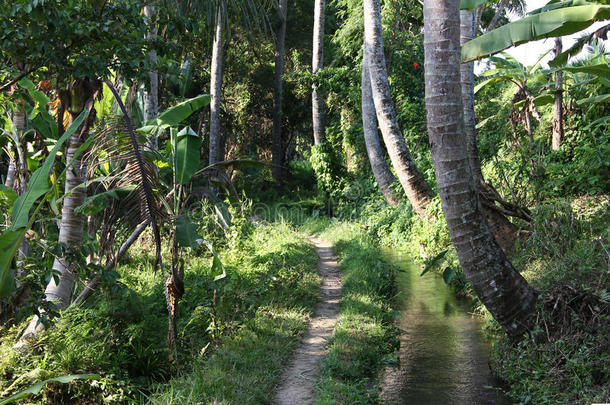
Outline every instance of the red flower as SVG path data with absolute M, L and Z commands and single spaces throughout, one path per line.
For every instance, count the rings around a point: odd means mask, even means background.
M 416 68 L 420 65 L 416 62 L 413 62 L 413 67 Z

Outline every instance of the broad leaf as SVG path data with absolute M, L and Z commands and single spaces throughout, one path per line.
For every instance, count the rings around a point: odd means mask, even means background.
M 216 251 L 213 245 L 210 242 L 206 241 L 204 242 L 209 250 L 213 255 L 213 259 L 211 267 L 211 271 L 214 276 L 214 281 L 217 281 L 226 277 L 226 272 L 221 260 Z
M 577 100 L 576 104 L 581 105 L 589 103 L 603 103 L 609 100 L 610 100 L 610 94 L 604 94 L 602 95 L 594 96 L 581 99 Z
M 145 126 L 138 129 L 138 131 L 149 133 L 157 133 L 164 130 L 165 128 L 176 125 L 183 121 L 187 118 L 194 112 L 210 103 L 210 96 L 203 94 L 180 103 L 171 107 L 159 115 L 158 118 L 148 121 Z
M 460 9 L 463 10 L 473 10 L 479 6 L 486 3 L 494 3 L 497 1 L 485 0 L 461 0 L 460 3 Z
M 82 122 L 86 119 L 89 114 L 89 110 L 85 109 L 70 126 L 63 135 L 56 143 L 43 163 L 32 175 L 27 186 L 27 191 L 16 200 L 13 209 L 12 222 L 11 229 L 25 228 L 28 222 L 29 211 L 37 199 L 45 194 L 51 189 L 48 178 L 49 174 L 54 162 L 55 157 L 59 150 L 67 139 L 77 130 Z
M 445 283 L 445 284 L 449 285 L 451 281 L 452 281 L 456 274 L 456 268 L 454 267 L 450 266 L 445 268 L 442 274 L 443 279 Z
M 10 295 L 14 289 L 14 272 L 10 267 L 12 260 L 16 253 L 25 235 L 26 229 L 25 227 L 17 230 L 8 230 L 0 235 L 0 297 L 6 297 Z
M 596 21 L 610 18 L 610 6 L 602 5 L 584 5 L 541 12 L 507 24 L 468 42 L 462 48 L 462 62 L 468 62 L 494 54 L 512 46 L 540 39 L 557 36 L 569 35 L 587 28 Z
M 82 205 L 79 206 L 74 209 L 74 214 L 82 214 L 93 215 L 106 208 L 106 198 L 120 199 L 137 187 L 134 185 L 129 185 L 127 186 L 121 187 L 102 192 L 86 198 Z
M 199 235 L 198 230 L 197 224 L 193 223 L 188 216 L 184 215 L 178 218 L 175 222 L 175 233 L 176 239 L 179 245 L 183 247 L 196 247 L 202 244 L 203 238 Z
M 24 399 L 30 395 L 34 395 L 38 394 L 47 383 L 52 382 L 57 382 L 65 384 L 73 381 L 77 379 L 97 379 L 101 377 L 96 374 L 77 374 L 75 375 L 69 375 L 57 377 L 45 380 L 30 387 L 0 402 L 0 405 L 3 405 L 15 402 Z
M 185 128 L 177 134 L 176 147 L 176 179 L 179 184 L 185 184 L 189 182 L 198 169 L 200 162 L 200 150 L 202 143 L 201 138 L 189 127 Z
M 572 73 L 583 73 L 595 75 L 603 78 L 610 79 L 610 66 L 607 64 L 596 64 L 598 65 L 576 66 L 569 66 L 558 68 L 553 70 L 553 72 L 560 70 L 565 71 Z

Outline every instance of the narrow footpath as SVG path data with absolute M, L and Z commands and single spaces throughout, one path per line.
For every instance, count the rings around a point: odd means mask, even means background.
M 319 301 L 312 316 L 308 329 L 299 348 L 296 350 L 290 363 L 283 373 L 281 382 L 276 392 L 276 403 L 283 405 L 302 405 L 313 404 L 315 399 L 315 383 L 317 379 L 320 361 L 326 352 L 328 339 L 330 338 L 339 314 L 339 305 L 342 283 L 339 265 L 331 247 L 323 241 L 310 237 L 310 241 L 314 244 L 319 257 L 318 270 L 323 279 Z

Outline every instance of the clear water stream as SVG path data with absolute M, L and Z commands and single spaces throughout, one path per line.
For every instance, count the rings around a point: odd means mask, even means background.
M 456 299 L 452 291 L 446 286 L 441 278 L 433 274 L 420 275 L 421 269 L 412 263 L 408 257 L 389 251 L 384 253 L 386 260 L 396 265 L 402 270 L 398 275 L 399 301 L 401 317 L 398 321 L 398 327 L 405 332 L 401 337 L 401 347 L 398 353 L 399 366 L 389 366 L 385 369 L 382 396 L 391 404 L 439 404 L 511 404 L 510 400 L 503 394 L 491 373 L 488 364 L 489 344 L 482 334 L 480 322 L 469 314 L 469 304 Z

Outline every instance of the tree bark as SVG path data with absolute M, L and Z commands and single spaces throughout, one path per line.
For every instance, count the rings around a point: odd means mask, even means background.
M 274 179 L 280 187 L 282 184 L 283 172 L 282 168 L 283 164 L 282 135 L 282 91 L 284 63 L 286 26 L 287 14 L 287 0 L 279 0 L 279 15 L 280 25 L 277 32 L 276 38 L 277 42 L 275 56 L 274 91 L 272 150 L 272 166 L 271 170 Z
M 323 66 L 324 31 L 325 19 L 325 0 L 315 0 L 314 11 L 313 45 L 312 58 L 312 73 L 315 75 Z M 312 117 L 313 125 L 314 145 L 321 145 L 325 140 L 324 105 L 323 97 L 318 88 L 318 85 L 315 80 L 312 87 Z
M 483 303 L 511 338 L 516 338 L 529 330 L 537 297 L 536 293 L 510 263 L 498 245 L 484 219 L 469 162 L 463 124 L 463 111 L 460 93 L 459 0 L 425 0 L 424 5 L 425 34 L 424 38 L 426 97 L 428 132 L 442 206 L 447 221 L 451 239 L 455 247 L 461 265 L 473 288 Z
M 144 92 L 144 118 L 146 122 L 157 117 L 158 113 L 158 74 L 157 70 L 152 70 L 148 72 L 150 83 L 149 82 L 150 88 Z M 156 11 L 153 5 L 146 5 L 144 8 L 144 14 L 148 27 L 147 39 L 151 42 L 155 41 L 157 36 L 157 26 L 155 21 Z M 158 148 L 156 135 L 150 135 L 147 139 L 147 146 L 152 150 L 157 150 Z M 158 60 L 156 50 L 152 49 L 149 53 L 149 58 L 152 64 L 156 65 Z
M 79 157 L 75 158 L 75 154 L 86 138 L 95 118 L 95 112 L 92 108 L 96 92 L 96 84 L 85 78 L 77 81 L 70 92 L 66 104 L 72 120 L 76 118 L 86 107 L 91 108 L 88 118 L 82 123 L 80 128 L 69 138 L 66 153 L 66 165 L 72 165 L 66 170 L 65 191 L 65 197 L 63 201 L 62 214 L 59 226 L 58 242 L 64 244 L 67 249 L 79 249 L 82 239 L 84 224 L 84 216 L 80 214 L 75 214 L 74 209 L 83 204 L 86 197 L 86 187 L 75 188 L 86 181 L 87 168 L 85 162 Z M 54 302 L 58 309 L 63 310 L 69 305 L 75 280 L 74 265 L 65 255 L 55 259 L 52 267 L 53 271 L 58 272 L 58 283 L 54 282 L 56 277 L 52 277 L 45 290 L 45 300 Z M 27 346 L 27 341 L 45 329 L 44 325 L 39 322 L 38 316 L 34 316 L 14 348 L 18 350 Z
M 210 93 L 211 97 L 210 110 L 210 136 L 209 159 L 209 164 L 218 163 L 221 159 L 221 146 L 220 123 L 221 100 L 222 94 L 223 68 L 223 57 L 222 53 L 224 22 L 225 16 L 224 1 L 221 0 L 218 5 L 215 33 L 212 52 Z
M 461 87 L 464 121 L 464 130 L 466 138 L 468 157 L 474 179 L 475 187 L 479 190 L 484 181 L 477 144 L 477 138 L 474 96 L 474 62 L 460 64 Z M 493 208 L 495 204 L 494 201 L 483 201 L 485 197 L 479 193 L 482 203 L 482 209 L 484 216 L 496 239 L 501 248 L 508 254 L 512 251 L 517 235 L 517 227 L 513 224 L 502 214 Z M 473 10 L 460 10 L 460 46 L 471 40 L 476 36 L 476 16 Z
M 366 52 L 363 52 L 361 91 L 362 120 L 364 136 L 367 153 L 373 174 L 380 189 L 387 203 L 392 206 L 396 206 L 400 201 L 400 197 L 392 190 L 391 186 L 396 180 L 389 167 L 384 157 L 384 151 L 381 145 L 377 125 L 377 121 L 373 99 L 368 65 Z
M 374 103 L 377 117 L 384 141 L 392 162 L 402 186 L 415 211 L 420 217 L 425 218 L 426 207 L 434 195 L 432 190 L 419 170 L 411 156 L 398 124 L 391 96 L 384 54 L 380 6 L 379 0 L 364 0 L 365 51 L 367 55 Z
M 554 103 L 553 120 L 552 143 L 552 150 L 559 150 L 564 136 L 563 119 L 563 92 L 562 88 L 563 82 L 563 73 L 559 71 L 555 73 L 555 86 Z M 554 50 L 555 56 L 559 55 L 562 51 L 562 41 L 561 37 L 555 37 L 555 48 Z

